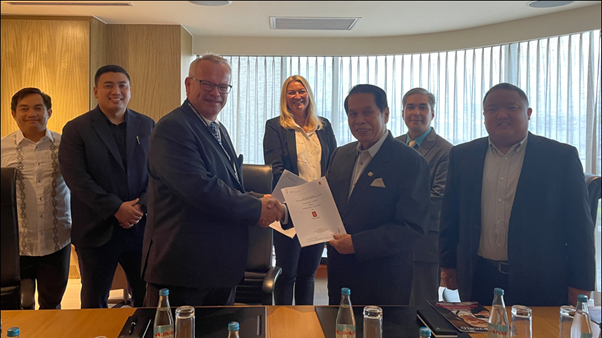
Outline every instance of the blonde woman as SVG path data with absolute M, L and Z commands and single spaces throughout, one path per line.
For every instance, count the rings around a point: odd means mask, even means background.
M 295 75 L 286 79 L 282 88 L 280 100 L 280 116 L 267 120 L 264 141 L 264 155 L 265 163 L 272 166 L 274 187 L 285 169 L 289 170 L 307 181 L 313 181 L 325 175 L 330 156 L 336 148 L 336 141 L 329 121 L 325 118 L 316 116 L 316 107 L 312 91 L 306 79 L 299 75 Z M 294 296 L 296 305 L 312 305 L 314 294 L 314 279 L 316 271 L 319 265 L 324 246 L 320 244 L 301 248 L 297 237 L 291 238 L 274 231 L 274 243 L 276 254 L 276 265 L 282 268 L 282 273 L 278 279 L 275 288 L 275 305 L 291 305 L 293 300 L 293 286 L 295 291 Z

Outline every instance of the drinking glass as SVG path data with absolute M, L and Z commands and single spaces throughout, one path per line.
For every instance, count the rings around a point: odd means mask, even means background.
M 576 310 L 575 307 L 569 305 L 565 305 L 560 307 L 559 330 L 559 338 L 570 338 L 571 334 L 571 329 L 574 315 Z
M 382 338 L 382 308 L 375 306 L 365 306 L 363 312 L 363 338 Z
M 532 312 L 531 308 L 525 306 L 519 305 L 513 305 L 511 311 L 512 315 L 511 319 L 510 336 L 512 338 L 532 338 Z
M 194 307 L 190 306 L 182 306 L 177 308 L 175 312 L 176 316 L 175 327 L 175 338 L 195 338 L 195 311 Z

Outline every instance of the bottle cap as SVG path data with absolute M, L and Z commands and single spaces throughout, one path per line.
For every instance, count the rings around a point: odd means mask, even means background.
M 239 331 L 239 323 L 234 321 L 228 324 L 228 330 L 231 331 Z
M 500 288 L 494 288 L 494 295 L 503 296 L 504 294 L 504 290 Z
M 17 327 L 12 327 L 7 330 L 7 337 L 18 337 L 19 335 L 19 328 Z
M 159 295 L 162 296 L 168 296 L 169 294 L 169 290 L 167 288 L 163 288 L 159 290 Z
M 419 336 L 422 337 L 431 337 L 431 330 L 429 328 L 425 327 L 421 327 L 419 332 Z
M 578 295 L 577 299 L 579 302 L 583 302 L 587 303 L 588 301 L 588 296 L 583 294 L 579 294 L 581 295 Z
M 350 295 L 350 289 L 346 287 L 343 287 L 341 290 L 341 295 Z

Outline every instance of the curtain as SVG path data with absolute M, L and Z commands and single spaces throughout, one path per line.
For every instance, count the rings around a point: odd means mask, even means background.
M 266 120 L 279 115 L 279 101 L 281 85 L 288 76 L 299 74 L 307 79 L 314 93 L 318 114 L 330 120 L 339 146 L 355 140 L 349 131 L 343 101 L 352 86 L 362 83 L 374 84 L 384 89 L 388 96 L 390 111 L 389 129 L 395 137 L 407 132 L 401 113 L 403 94 L 413 87 L 422 87 L 432 92 L 438 101 L 435 106 L 435 117 L 432 123 L 438 134 L 455 145 L 487 135 L 482 114 L 482 99 L 487 90 L 497 83 L 508 82 L 518 86 L 526 92 L 533 110 L 528 129 L 533 133 L 575 146 L 578 150 L 585 171 L 601 175 L 601 122 L 601 57 L 600 30 L 479 48 L 431 53 L 392 55 L 352 56 L 226 56 L 232 67 L 232 89 L 226 105 L 219 118 L 229 131 L 236 150 L 244 155 L 246 163 L 263 164 L 263 138 Z M 598 214 L 596 228 L 598 287 L 600 291 L 600 218 Z

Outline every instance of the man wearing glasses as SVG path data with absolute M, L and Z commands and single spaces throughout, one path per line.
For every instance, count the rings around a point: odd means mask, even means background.
M 260 197 L 244 192 L 241 166 L 242 158 L 238 158 L 226 129 L 216 118 L 226 103 L 231 87 L 231 70 L 227 60 L 217 55 L 206 54 L 192 62 L 185 82 L 187 97 L 184 103 L 159 121 L 151 138 L 148 161 L 149 173 L 149 188 L 148 223 L 144 238 L 143 259 L 143 276 L 148 284 L 145 306 L 157 306 L 160 288 L 168 288 L 171 306 L 231 305 L 234 301 L 235 286 L 242 280 L 247 260 L 248 242 L 248 227 L 257 224 L 264 226 L 282 218 L 284 208 L 276 200 L 268 197 Z

